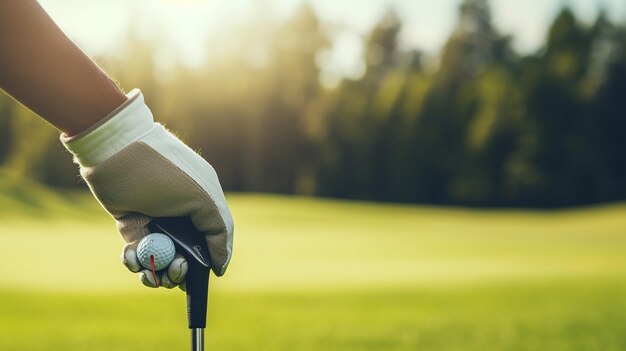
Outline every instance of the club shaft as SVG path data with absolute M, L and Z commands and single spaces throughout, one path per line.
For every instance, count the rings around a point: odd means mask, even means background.
M 204 328 L 192 328 L 191 331 L 191 335 L 192 351 L 204 351 Z

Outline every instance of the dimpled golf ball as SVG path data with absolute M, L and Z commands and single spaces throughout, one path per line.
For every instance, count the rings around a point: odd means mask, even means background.
M 167 235 L 160 233 L 153 233 L 144 237 L 139 243 L 137 249 L 137 254 L 140 264 L 147 269 L 151 269 L 150 256 L 154 257 L 155 270 L 160 270 L 166 268 L 171 263 L 175 256 L 175 247 L 173 242 Z

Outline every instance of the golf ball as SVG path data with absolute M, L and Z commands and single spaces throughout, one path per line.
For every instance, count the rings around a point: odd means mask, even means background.
M 166 268 L 171 263 L 175 256 L 175 247 L 173 242 L 167 235 L 160 233 L 153 233 L 144 237 L 139 243 L 137 249 L 137 254 L 140 264 L 147 269 L 151 269 L 150 258 L 152 255 L 154 258 L 155 270 L 160 270 Z

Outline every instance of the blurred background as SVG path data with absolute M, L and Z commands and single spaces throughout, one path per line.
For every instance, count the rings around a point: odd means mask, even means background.
M 338 2 L 262 1 L 156 1 L 69 2 L 48 0 L 42 2 L 63 29 L 98 61 L 126 89 L 141 87 L 156 117 L 176 131 L 216 167 L 228 191 L 298 194 L 382 201 L 490 206 L 552 207 L 612 201 L 626 198 L 626 106 L 620 97 L 626 87 L 626 5 L 620 1 L 547 1 L 531 4 L 521 1 L 440 1 L 435 5 L 417 1 Z M 41 123 L 5 96 L 0 100 L 1 160 L 4 167 L 56 187 L 80 187 L 74 167 L 57 140 L 56 131 Z M 41 133 L 37 141 L 21 142 L 25 133 Z
M 74 1 L 44 0 L 40 2 L 65 32 L 127 90 L 141 88 L 155 116 L 213 164 L 227 193 L 237 224 L 234 259 L 226 277 L 214 280 L 207 334 L 209 349 L 250 350 L 622 350 L 626 348 L 626 27 L 626 3 L 620 0 L 440 0 L 317 1 L 277 0 L 196 1 L 148 0 Z M 122 350 L 181 348 L 187 344 L 183 293 L 146 289 L 116 261 L 122 245 L 112 222 L 85 190 L 70 156 L 59 143 L 57 131 L 3 93 L 0 97 L 0 232 L 5 244 L 0 245 L 0 350 Z M 140 329 L 155 331 L 147 339 Z

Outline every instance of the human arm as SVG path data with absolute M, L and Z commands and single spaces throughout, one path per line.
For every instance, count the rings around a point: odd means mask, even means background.
M 17 100 L 45 119 L 66 135 L 78 134 L 107 115 L 126 100 L 125 95 L 109 77 L 62 32 L 36 0 L 1 0 L 0 5 L 0 87 Z
M 149 233 L 148 224 L 156 217 L 188 216 L 205 237 L 210 251 L 213 270 L 219 275 L 223 275 L 231 256 L 233 232 L 232 218 L 216 174 L 209 164 L 161 125 L 156 123 L 140 92 L 136 89 L 125 95 L 116 85 L 95 63 L 67 38 L 35 0 L 1 0 L 0 5 L 0 87 L 61 131 L 62 142 L 72 154 L 93 194 L 116 221 L 117 227 L 127 244 L 122 257 L 125 265 L 134 273 L 143 269 L 137 265 L 135 249 L 140 239 Z M 183 270 L 179 269 L 174 283 L 185 277 Z M 169 287 L 177 284 L 164 284 Z

